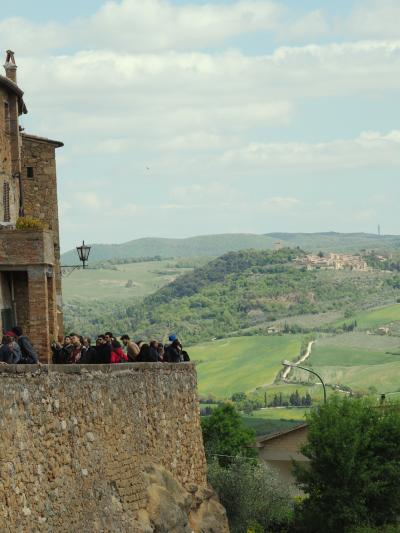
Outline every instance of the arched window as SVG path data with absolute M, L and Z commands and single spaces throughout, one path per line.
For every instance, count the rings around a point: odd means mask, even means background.
M 4 182 L 3 187 L 3 196 L 4 216 L 4 222 L 10 222 L 11 217 L 10 216 L 10 186 L 8 182 Z

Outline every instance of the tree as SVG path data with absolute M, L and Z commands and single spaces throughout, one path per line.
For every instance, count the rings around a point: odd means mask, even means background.
M 398 496 L 400 489 L 400 411 L 398 405 L 379 406 L 370 399 L 340 399 L 334 396 L 328 403 L 308 415 L 309 428 L 308 441 L 302 449 L 303 454 L 310 459 L 309 469 L 296 465 L 295 470 L 297 479 L 307 496 L 298 510 L 298 521 L 301 526 L 300 530 L 311 533 L 323 531 L 327 533 L 349 531 L 357 526 L 367 525 L 377 527 L 396 522 L 400 512 L 400 500 Z
M 288 488 L 279 481 L 277 473 L 262 463 L 255 464 L 242 459 L 235 459 L 227 468 L 223 468 L 217 461 L 210 462 L 208 470 L 208 480 L 218 495 L 227 512 L 230 526 L 232 533 L 280 531 L 291 523 L 293 515 L 293 502 Z
M 217 456 L 221 465 L 228 465 L 231 461 L 232 457 L 238 457 L 257 458 L 257 452 L 254 447 L 255 441 L 255 433 L 251 430 L 245 427 L 239 414 L 233 405 L 225 404 L 214 409 L 212 415 L 201 420 L 205 450 L 208 458 Z
M 231 396 L 231 400 L 234 402 L 239 402 L 243 401 L 247 399 L 247 397 L 246 393 L 242 392 L 236 392 Z

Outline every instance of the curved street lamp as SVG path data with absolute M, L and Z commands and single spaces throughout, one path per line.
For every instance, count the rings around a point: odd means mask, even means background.
M 326 387 L 324 382 L 322 378 L 319 374 L 312 370 L 308 368 L 304 367 L 294 364 L 287 360 L 286 360 L 282 362 L 282 366 L 293 368 L 298 368 L 308 372 L 316 376 L 320 381 L 323 387 L 324 397 L 324 404 L 326 404 L 327 400 Z

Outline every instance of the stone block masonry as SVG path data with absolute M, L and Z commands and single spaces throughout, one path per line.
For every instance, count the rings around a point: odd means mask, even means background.
M 190 491 L 194 485 L 206 488 L 206 466 L 199 418 L 195 366 L 189 363 L 176 365 L 143 363 L 118 365 L 81 365 L 32 367 L 23 365 L 0 368 L 0 429 L 1 433 L 0 480 L 0 532 L 50 531 L 55 532 L 136 531 L 132 525 L 147 502 L 144 480 L 146 464 L 156 463 L 172 474 L 173 478 Z

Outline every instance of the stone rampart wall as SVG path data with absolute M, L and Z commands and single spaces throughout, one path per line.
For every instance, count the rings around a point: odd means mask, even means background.
M 206 486 L 205 460 L 199 419 L 195 367 L 189 363 L 175 365 L 165 364 L 149 364 L 44 366 L 40 368 L 33 366 L 0 367 L 0 531 L 86 531 L 132 531 L 130 525 L 147 503 L 143 478 L 146 463 L 158 463 L 167 470 L 189 491 L 193 485 Z

